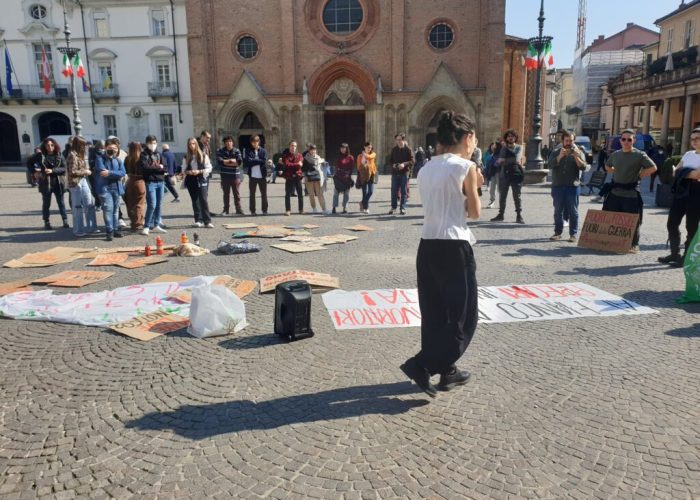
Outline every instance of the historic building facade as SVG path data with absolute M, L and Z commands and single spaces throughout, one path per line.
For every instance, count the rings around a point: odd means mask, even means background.
M 195 129 L 211 129 L 218 139 L 231 132 L 244 148 L 251 134 L 262 134 L 269 150 L 280 151 L 293 139 L 302 144 L 316 142 L 322 154 L 332 161 L 341 142 L 348 142 L 355 153 L 366 139 L 372 142 L 382 159 L 389 153 L 395 132 L 406 132 L 411 147 L 435 143 L 436 115 L 447 107 L 472 116 L 484 141 L 500 135 L 502 118 L 505 0 L 273 0 L 257 3 L 253 9 L 245 0 L 187 0 L 187 15 L 193 112 Z
M 192 134 L 192 122 L 184 0 L 127 0 L 120 2 L 104 0 L 65 1 L 66 13 L 72 35 L 72 45 L 79 48 L 86 75 L 76 81 L 83 135 L 93 139 L 117 134 L 124 144 L 131 139 L 144 140 L 148 133 L 156 134 L 161 142 L 173 143 L 175 151 L 183 151 L 187 137 Z M 3 77 L 0 92 L 0 164 L 15 164 L 46 136 L 69 136 L 73 130 L 72 92 L 69 79 L 62 75 L 62 56 L 57 47 L 65 46 L 63 4 L 55 0 L 6 0 L 0 20 L 0 70 Z M 45 90 L 42 74 L 48 74 L 49 84 Z M 44 53 L 47 62 L 42 71 Z

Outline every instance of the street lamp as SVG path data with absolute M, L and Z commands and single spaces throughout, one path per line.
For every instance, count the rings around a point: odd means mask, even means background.
M 59 52 L 67 56 L 70 64 L 71 64 L 75 56 L 79 53 L 80 49 L 78 48 L 71 47 L 71 32 L 68 24 L 65 5 L 65 0 L 62 1 L 64 22 L 64 31 L 66 43 L 66 47 L 58 47 Z M 82 126 L 79 112 L 79 108 L 74 74 L 72 71 L 70 76 L 71 84 L 71 88 L 73 104 L 73 121 L 75 133 L 77 136 L 81 135 Z
M 541 109 L 542 105 L 541 98 L 541 79 L 542 69 L 541 60 L 542 54 L 545 48 L 552 40 L 552 36 L 542 36 L 545 18 L 544 15 L 544 0 L 541 0 L 541 5 L 538 19 L 539 25 L 538 36 L 528 39 L 529 43 L 534 47 L 537 52 L 537 71 L 535 87 L 535 95 L 536 97 L 534 111 L 532 135 L 528 142 L 526 170 L 537 170 L 542 169 L 544 162 L 541 155 L 542 137 L 540 133 L 542 121 Z

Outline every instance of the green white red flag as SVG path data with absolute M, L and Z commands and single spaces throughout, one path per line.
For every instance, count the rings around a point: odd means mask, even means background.
M 527 54 L 524 61 L 524 64 L 527 70 L 536 69 L 538 66 L 537 56 L 537 52 L 533 44 L 529 43 L 527 51 Z
M 81 58 L 79 53 L 77 53 L 74 58 L 73 61 L 73 66 L 75 67 L 76 75 L 79 78 L 83 78 L 86 74 Z
M 68 55 L 66 54 L 63 55 L 63 59 L 62 66 L 63 66 L 62 73 L 65 77 L 70 77 L 73 73 L 73 71 Z
M 528 71 L 541 68 L 547 69 L 554 66 L 554 61 L 552 53 L 552 45 L 550 40 L 542 47 L 542 51 L 538 59 L 538 55 L 535 47 L 531 42 L 528 46 L 527 55 L 524 60 L 524 64 Z
M 547 41 L 543 49 L 541 56 L 541 65 L 546 69 L 554 66 L 554 61 L 552 53 L 552 46 L 551 41 Z

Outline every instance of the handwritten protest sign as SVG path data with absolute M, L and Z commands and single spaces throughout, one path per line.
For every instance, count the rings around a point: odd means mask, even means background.
M 292 270 L 279 273 L 261 278 L 259 284 L 260 290 L 260 294 L 268 293 L 274 291 L 277 285 L 289 281 L 303 280 L 309 283 L 314 291 L 334 289 L 339 287 L 339 279 L 328 274 L 314 272 L 302 270 Z
M 67 271 L 60 274 L 60 278 L 49 282 L 49 286 L 58 287 L 78 288 L 102 281 L 110 277 L 116 273 L 112 272 L 83 271 Z
M 589 209 L 581 229 L 578 243 L 578 247 L 615 253 L 626 253 L 630 250 L 638 219 L 638 214 L 606 211 Z
M 657 311 L 583 283 L 565 283 L 537 285 L 516 285 L 479 287 L 479 323 L 490 323 L 553 320 L 587 317 L 605 317 L 609 316 L 651 314 Z M 413 327 L 421 326 L 421 316 L 416 289 L 395 289 L 390 290 L 355 291 L 349 292 L 338 290 L 325 293 L 322 297 L 335 328 L 339 330 L 352 329 L 371 329 Z
M 126 253 L 107 253 L 97 255 L 91 262 L 86 265 L 91 266 L 111 266 L 119 264 L 125 262 L 130 256 Z
M 148 282 L 151 283 L 156 283 L 173 282 L 177 283 L 185 281 L 192 277 L 179 275 L 163 274 Z
M 10 260 L 4 264 L 4 267 L 13 268 L 21 268 L 46 267 L 60 264 L 69 263 L 82 258 L 89 258 L 90 249 L 67 247 L 53 247 L 51 249 L 41 252 L 27 254 L 17 259 Z
M 10 282 L 4 283 L 0 283 L 0 297 L 13 293 L 21 291 L 28 291 L 32 290 L 29 286 L 32 282 L 31 278 L 26 280 L 21 280 Z
M 167 262 L 169 258 L 165 257 L 156 255 L 151 256 L 129 260 L 115 264 L 120 267 L 128 269 L 134 269 L 144 267 L 150 265 Z
M 110 325 L 110 329 L 122 334 L 142 341 L 146 341 L 186 328 L 189 324 L 189 318 L 175 314 L 169 313 L 166 311 L 160 310 L 138 316 L 124 322 Z
M 251 293 L 256 288 L 257 284 L 255 281 L 238 279 L 227 275 L 217 276 L 212 284 L 225 286 L 240 298 L 244 297 Z

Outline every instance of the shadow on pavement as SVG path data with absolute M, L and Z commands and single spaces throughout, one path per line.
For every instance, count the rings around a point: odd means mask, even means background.
M 683 310 L 689 313 L 700 313 L 700 303 L 692 303 L 680 304 L 676 303 L 676 299 L 683 295 L 684 291 L 682 290 L 659 291 L 643 290 L 639 290 L 626 293 L 621 296 L 624 298 L 633 301 L 642 305 L 657 309 L 662 308 L 678 309 Z M 679 269 L 674 271 L 680 272 Z
M 651 262 L 653 263 L 635 264 L 616 266 L 591 268 L 587 267 L 576 267 L 569 270 L 562 270 L 555 273 L 557 275 L 572 276 L 578 275 L 599 276 L 616 276 L 641 273 L 653 271 L 668 270 L 672 270 L 668 265 Z
M 240 337 L 220 341 L 219 346 L 226 349 L 239 350 L 245 350 L 269 347 L 286 343 L 286 341 L 279 336 L 273 333 Z
M 184 405 L 172 411 L 153 412 L 125 423 L 126 428 L 142 430 L 169 430 L 181 436 L 195 440 L 207 439 L 220 434 L 250 430 L 267 430 L 293 424 L 349 418 L 372 414 L 397 415 L 428 404 L 426 400 L 403 400 L 392 396 L 413 394 L 418 391 L 408 382 L 349 387 L 258 402 L 242 400 L 201 405 Z
M 700 338 L 700 323 L 698 323 L 693 326 L 671 330 L 665 333 L 665 335 L 682 338 Z

